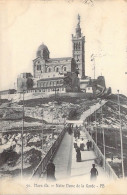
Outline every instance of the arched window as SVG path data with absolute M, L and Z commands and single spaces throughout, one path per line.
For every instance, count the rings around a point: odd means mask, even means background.
M 75 45 L 75 50 L 77 50 L 77 42 Z
M 66 71 L 66 67 L 64 67 L 63 70 Z
M 57 66 L 56 71 L 57 72 L 59 72 L 59 68 Z
M 50 69 L 49 67 L 48 72 L 51 72 L 51 68 Z
M 37 65 L 37 70 L 41 70 L 41 65 Z
M 80 48 L 80 41 L 79 43 L 79 50 Z

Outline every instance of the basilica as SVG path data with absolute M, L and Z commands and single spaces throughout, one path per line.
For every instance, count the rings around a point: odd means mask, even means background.
M 107 89 L 105 84 L 105 80 L 104 76 L 100 76 L 96 79 L 92 79 L 86 75 L 85 70 L 85 36 L 82 35 L 80 24 L 80 17 L 78 14 L 78 21 L 75 29 L 75 33 L 72 36 L 72 56 L 70 57 L 54 58 L 50 58 L 50 51 L 47 46 L 43 43 L 39 46 L 37 50 L 35 59 L 33 61 L 33 73 L 21 73 L 17 78 L 17 89 L 12 89 L 0 91 L 0 95 L 13 94 L 18 94 L 23 92 L 23 91 L 29 95 L 37 95 L 38 93 L 43 96 L 45 95 L 56 94 L 68 93 L 68 94 L 73 92 L 77 93 L 82 92 L 86 95 L 91 95 L 95 97 L 106 94 L 111 92 L 111 88 Z
M 17 90 L 18 92 L 22 92 L 22 90 L 26 90 L 28 92 L 50 92 L 50 93 L 57 90 L 58 91 L 62 93 L 63 92 L 80 92 L 80 79 L 84 79 L 86 77 L 85 74 L 85 38 L 81 32 L 80 21 L 80 17 L 78 14 L 78 22 L 75 30 L 75 34 L 73 35 L 72 36 L 72 57 L 56 58 L 50 58 L 50 52 L 48 48 L 45 44 L 42 43 L 38 48 L 36 53 L 36 57 L 33 61 L 33 76 L 29 73 L 23 73 L 18 76 L 17 81 Z

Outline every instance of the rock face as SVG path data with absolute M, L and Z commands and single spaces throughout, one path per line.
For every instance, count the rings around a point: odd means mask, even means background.
M 57 135 L 55 135 L 55 132 L 53 135 L 48 133 L 43 135 L 43 151 L 42 148 L 42 137 L 41 133 L 24 133 L 24 139 L 23 143 L 24 143 L 23 149 L 24 163 L 25 174 L 31 175 L 31 174 L 33 170 L 38 164 L 42 158 L 43 157 L 44 157 L 50 148 L 52 144 L 53 144 L 57 137 Z M 12 176 L 16 176 L 20 174 L 21 164 L 21 134 L 19 133 L 15 133 L 13 134 L 9 133 L 7 134 L 3 134 L 1 142 L 0 155 L 0 163 L 1 173 L 0 175 L 5 175 L 9 173 Z
M 0 109 L 0 115 L 1 119 L 6 120 L 17 120 L 22 119 L 23 114 L 21 109 L 19 108 L 17 109 L 9 107 L 7 108 Z

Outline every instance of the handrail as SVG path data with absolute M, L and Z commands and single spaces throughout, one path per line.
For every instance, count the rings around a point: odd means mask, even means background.
M 85 129 L 86 134 L 88 138 L 92 143 L 93 149 L 97 157 L 99 158 L 100 162 L 100 164 L 102 160 L 102 165 L 105 170 L 105 171 L 109 177 L 115 180 L 119 178 L 118 177 L 115 172 L 106 160 L 100 149 L 99 149 L 97 145 L 87 130 Z M 105 163 L 105 168 L 104 166 Z
M 66 128 L 64 128 L 61 132 L 56 140 L 50 148 L 46 155 L 44 157 L 39 163 L 36 168 L 35 168 L 31 177 L 31 179 L 34 177 L 40 177 L 42 173 L 44 173 L 46 169 L 48 163 L 50 159 L 52 159 L 55 154 L 57 150 L 59 145 L 60 145 L 61 141 L 63 138 L 65 134 L 66 130 Z

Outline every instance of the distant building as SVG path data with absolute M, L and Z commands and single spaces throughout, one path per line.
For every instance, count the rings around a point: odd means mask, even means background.
M 32 88 L 33 87 L 33 83 L 32 74 L 30 73 L 22 73 L 18 76 L 17 81 L 17 92 L 23 92 L 23 90 L 27 90 Z
M 56 91 L 56 87 L 58 92 L 59 91 L 74 92 L 79 92 L 80 90 L 80 84 L 78 76 L 79 72 L 81 75 L 79 76 L 83 77 L 85 76 L 84 59 L 84 38 L 81 34 L 80 22 L 80 18 L 78 15 L 78 21 L 79 19 L 76 29 L 76 35 L 72 37 L 73 47 L 73 58 L 71 57 L 57 58 L 50 58 L 50 53 L 48 47 L 42 43 L 39 47 L 36 53 L 36 57 L 33 61 L 33 89 L 36 88 L 36 90 L 40 91 L 47 92 L 46 88 L 49 91 Z M 77 60 L 77 56 L 78 58 L 80 60 Z M 26 90 L 29 91 L 29 90 L 30 89 Z
M 63 73 L 63 74 L 67 72 L 75 72 L 77 67 L 77 65 L 74 59 L 70 57 L 60 58 L 49 58 L 49 51 L 46 45 L 42 44 L 43 45 L 40 45 L 37 51 L 36 56 L 37 56 L 36 59 L 33 60 L 33 74 L 34 78 L 39 78 L 43 77 L 43 74 L 46 73 L 50 73 L 54 72 Z
M 4 90 L 0 91 L 0 95 L 4 95 L 17 93 L 16 92 L 16 90 L 14 89 L 7 89 L 9 90 Z
M 80 79 L 80 88 L 82 92 L 86 92 L 86 88 L 90 82 L 90 78 L 89 77 L 85 79 Z
M 88 85 L 86 88 L 86 93 L 94 94 L 93 93 L 93 86 L 92 85 Z

